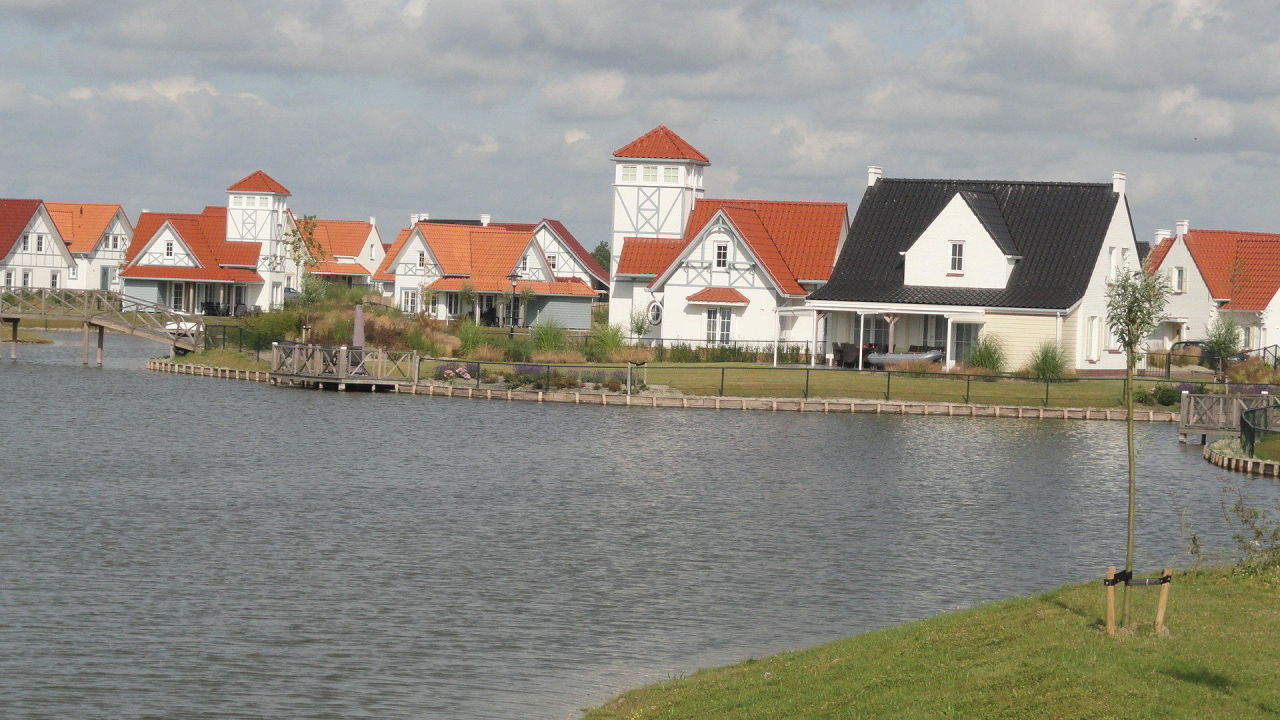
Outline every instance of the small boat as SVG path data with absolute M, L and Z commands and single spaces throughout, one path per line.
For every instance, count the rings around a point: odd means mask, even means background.
M 903 364 L 922 361 L 927 362 L 941 362 L 944 354 L 940 349 L 918 352 L 905 352 L 884 353 L 878 352 L 867 354 L 864 358 L 867 365 L 883 368 L 889 365 Z

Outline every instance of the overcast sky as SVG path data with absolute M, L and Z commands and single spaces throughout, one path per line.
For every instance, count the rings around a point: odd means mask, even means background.
M 519 221 L 560 217 L 589 248 L 608 236 L 612 150 L 664 122 L 712 159 L 706 182 L 710 196 L 859 202 L 868 164 L 883 165 L 887 177 L 948 177 L 1109 182 L 1112 170 L 1125 170 L 1138 238 L 1187 216 L 1194 226 L 1280 232 L 1280 32 L 1280 4 L 1267 0 L 971 0 L 696 0 L 199 0 L 0 0 L 0 196 L 123 203 L 133 219 L 142 208 L 182 212 L 225 202 L 224 187 L 260 167 L 292 190 L 294 211 L 338 220 L 377 216 L 386 242 L 413 212 Z

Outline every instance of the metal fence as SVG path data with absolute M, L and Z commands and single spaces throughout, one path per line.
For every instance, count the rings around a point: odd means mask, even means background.
M 212 325 L 205 325 L 204 349 L 233 349 L 243 352 L 253 351 L 255 359 L 262 360 L 262 351 L 269 351 L 273 341 L 265 336 L 254 332 L 238 325 Z
M 1245 452 L 1252 457 L 1268 460 L 1280 460 L 1280 403 L 1274 402 L 1263 407 L 1243 411 L 1240 415 L 1240 433 L 1241 443 Z

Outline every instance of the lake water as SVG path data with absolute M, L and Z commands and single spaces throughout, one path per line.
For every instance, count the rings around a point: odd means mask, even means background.
M 259 384 L 148 373 L 138 368 L 160 346 L 110 335 L 105 369 L 81 369 L 78 333 L 58 333 L 56 346 L 21 346 L 19 364 L 0 363 L 0 711 L 5 718 L 565 718 L 630 687 L 694 669 L 805 646 L 893 623 L 1093 577 L 1123 560 L 1125 497 L 1123 423 L 841 416 L 582 407 L 278 389 Z M 1195 447 L 1179 447 L 1172 425 L 1141 425 L 1139 567 L 1147 571 L 1187 562 L 1179 516 L 1212 547 L 1230 546 L 1222 509 L 1225 487 L 1244 481 L 1204 463 Z M 1254 481 L 1249 492 L 1275 500 L 1275 481 Z

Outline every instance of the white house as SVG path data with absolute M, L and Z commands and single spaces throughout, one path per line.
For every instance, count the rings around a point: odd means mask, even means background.
M 113 204 L 47 203 L 36 200 L 0 200 L 0 212 L 11 225 L 0 231 L 0 277 L 6 287 L 20 286 L 118 290 L 121 286 L 117 275 L 133 231 L 121 206 Z
M 316 263 L 309 268 L 309 272 L 328 281 L 351 285 L 369 285 L 373 283 L 372 278 L 385 257 L 385 248 L 376 226 L 376 219 L 371 217 L 368 221 L 311 220 L 297 221 L 300 227 L 310 224 Z
M 491 223 L 486 215 L 480 221 L 438 220 L 414 214 L 411 227 L 400 230 L 373 279 L 385 283 L 402 312 L 425 313 L 437 319 L 452 320 L 468 316 L 488 325 L 530 325 L 552 320 L 567 328 L 588 329 L 591 321 L 591 306 L 598 294 L 586 264 L 557 239 L 572 235 L 556 221 L 544 221 L 537 224 Z M 560 255 L 554 262 L 548 256 L 548 246 Z M 573 276 L 574 268 L 588 277 Z
M 255 172 L 227 188 L 228 206 L 208 206 L 199 214 L 142 212 L 127 253 L 125 269 L 121 271 L 126 294 L 186 312 L 210 314 L 228 314 L 277 308 L 283 303 L 285 288 L 296 288 L 299 281 L 298 269 L 290 254 L 287 237 L 294 228 L 294 219 L 287 206 L 289 191 L 261 170 Z
M 749 344 L 766 346 L 778 342 L 813 342 L 817 328 L 814 312 L 802 312 L 807 295 L 826 281 L 846 233 L 848 222 L 847 204 L 705 198 L 702 170 L 710 163 L 706 157 L 665 126 L 660 126 L 614 152 L 614 223 L 611 252 L 612 278 L 609 308 L 610 322 L 631 329 L 632 318 L 643 314 L 649 321 L 641 340 L 698 345 Z
M 1122 270 L 1138 268 L 1138 250 L 1131 223 L 1123 173 L 1114 173 L 1110 183 L 1027 182 L 890 179 L 874 166 L 868 169 L 868 184 L 829 282 L 810 296 L 808 307 L 826 314 L 831 357 L 845 364 L 860 364 L 865 351 L 943 350 L 947 366 L 961 362 L 979 335 L 995 336 L 1004 345 L 1010 370 L 1022 366 L 1043 342 L 1058 344 L 1079 372 L 1123 370 L 1125 360 L 1105 324 L 1105 292 L 1109 280 Z
M 1230 315 L 1242 329 L 1242 341 L 1247 349 L 1257 349 L 1280 342 L 1280 299 L 1276 296 L 1280 285 L 1280 235 L 1239 231 L 1191 229 L 1187 220 L 1178 220 L 1175 233 L 1159 230 L 1146 264 L 1148 272 L 1165 274 L 1172 290 L 1164 320 L 1152 338 L 1151 348 L 1166 348 L 1176 341 L 1204 339 L 1214 318 L 1219 315 Z

